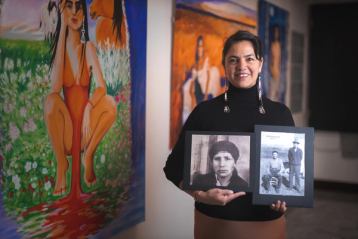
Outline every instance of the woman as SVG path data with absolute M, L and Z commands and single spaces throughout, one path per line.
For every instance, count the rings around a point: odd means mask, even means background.
M 210 99 L 218 95 L 221 87 L 220 84 L 220 74 L 218 68 L 215 66 L 211 66 L 209 62 L 209 57 L 206 55 L 203 36 L 199 35 L 196 40 L 195 58 L 195 62 L 191 69 L 190 73 L 190 77 L 183 83 L 182 89 L 183 99 L 183 103 L 182 122 L 184 123 L 192 110 L 194 109 L 196 105 L 204 100 Z
M 194 177 L 193 185 L 200 185 L 209 188 L 216 187 L 214 186 L 226 187 L 232 189 L 237 189 L 244 190 L 248 188 L 248 184 L 244 179 L 239 176 L 235 167 L 240 155 L 239 150 L 235 144 L 230 141 L 226 140 L 219 140 L 211 145 L 208 154 L 210 172 L 206 174 L 199 174 Z
M 167 178 L 180 188 L 182 183 L 184 152 L 185 131 L 190 130 L 201 131 L 254 132 L 254 124 L 294 126 L 294 122 L 291 113 L 287 107 L 282 104 L 270 100 L 262 96 L 260 80 L 260 74 L 263 63 L 261 43 L 257 36 L 245 31 L 238 31 L 227 39 L 223 48 L 222 61 L 229 86 L 225 93 L 209 101 L 200 103 L 190 115 L 184 126 L 177 143 L 169 156 L 164 169 Z M 266 238 L 285 238 L 285 218 L 283 214 L 286 210 L 286 203 L 278 201 L 270 206 L 252 205 L 252 194 L 215 188 L 207 191 L 192 191 L 188 192 L 195 200 L 195 219 L 194 234 L 196 239 L 207 238 Z
M 66 156 L 72 154 L 72 168 L 71 195 L 77 197 L 81 194 L 80 179 L 81 169 L 80 165 L 81 151 L 84 153 L 82 159 L 84 166 L 84 181 L 89 186 L 93 185 L 96 181 L 93 165 L 93 158 L 96 148 L 103 137 L 115 120 L 116 114 L 116 106 L 113 98 L 106 94 L 106 85 L 104 81 L 94 45 L 88 41 L 87 7 L 85 0 L 61 0 L 59 4 L 59 19 L 52 48 L 51 71 L 50 75 L 51 83 L 50 93 L 45 100 L 45 120 L 49 136 L 57 162 L 56 184 L 54 190 L 54 195 L 63 195 L 66 191 L 66 173 L 69 166 Z M 95 89 L 90 96 L 91 78 L 95 79 Z M 62 90 L 64 98 L 60 97 Z

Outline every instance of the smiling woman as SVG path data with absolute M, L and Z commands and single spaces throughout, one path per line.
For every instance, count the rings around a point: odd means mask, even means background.
M 261 42 L 258 37 L 247 31 L 238 31 L 229 37 L 225 42 L 222 55 L 222 62 L 229 85 L 225 93 L 211 100 L 199 104 L 189 116 L 183 128 L 177 143 L 168 157 L 164 170 L 168 179 L 181 189 L 183 184 L 183 171 L 184 165 L 186 132 L 191 131 L 253 132 L 255 124 L 274 125 L 285 125 L 290 126 L 294 124 L 290 110 L 284 105 L 270 100 L 263 96 L 260 84 L 260 74 L 263 62 Z M 285 238 L 285 219 L 286 203 L 278 200 L 270 206 L 253 205 L 251 192 L 235 192 L 219 186 L 227 183 L 230 176 L 230 182 L 233 181 L 232 161 L 235 161 L 235 150 L 231 149 L 228 143 L 219 143 L 223 145 L 212 155 L 213 170 L 217 173 L 211 173 L 211 177 L 203 179 L 204 183 L 213 183 L 213 187 L 206 191 L 201 190 L 185 191 L 195 199 L 195 215 L 194 234 L 196 239 L 225 238 L 273 238 L 278 239 Z

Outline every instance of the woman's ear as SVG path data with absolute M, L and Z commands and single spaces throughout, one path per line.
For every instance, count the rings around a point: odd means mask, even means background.
M 262 68 L 264 60 L 262 56 L 261 60 L 259 60 L 260 62 L 259 69 L 259 73 L 261 73 Z

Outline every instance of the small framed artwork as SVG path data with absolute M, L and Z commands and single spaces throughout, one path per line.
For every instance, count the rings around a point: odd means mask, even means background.
M 184 171 L 183 188 L 189 190 L 208 190 L 212 188 L 219 188 L 230 189 L 236 192 L 241 191 L 251 191 L 253 179 L 252 176 L 252 165 L 254 141 L 253 142 L 254 133 L 249 133 L 217 132 L 187 131 L 185 143 L 185 158 Z
M 255 125 L 256 152 L 256 161 L 254 173 L 256 175 L 253 188 L 253 204 L 269 205 L 278 200 L 285 201 L 289 207 L 313 207 L 313 151 L 314 129 L 309 127 L 269 126 L 265 125 Z

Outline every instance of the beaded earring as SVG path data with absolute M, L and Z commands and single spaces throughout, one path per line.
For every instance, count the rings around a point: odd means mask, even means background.
M 227 93 L 228 89 L 227 80 L 225 80 L 225 85 L 226 87 L 224 95 L 225 106 L 224 107 L 224 113 L 230 113 L 230 107 L 228 105 L 228 98 Z
M 261 114 L 265 114 L 266 112 L 263 105 L 262 94 L 261 76 L 261 74 L 259 74 L 258 82 L 258 86 L 257 90 L 258 89 L 259 105 L 259 111 Z
M 85 43 L 86 42 L 85 29 L 85 25 L 84 20 L 83 18 L 81 33 L 81 38 L 80 36 L 81 43 Z

